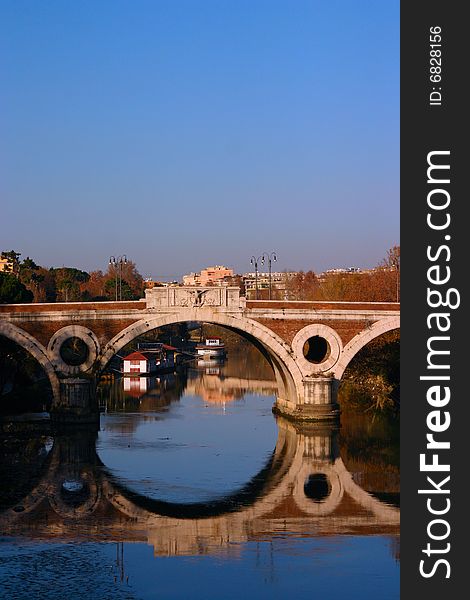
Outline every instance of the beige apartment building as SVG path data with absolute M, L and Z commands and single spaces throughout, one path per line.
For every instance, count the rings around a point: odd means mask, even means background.
M 1 258 L 0 256 L 0 272 L 11 272 L 12 270 L 11 260 L 6 258 Z
M 198 286 L 196 285 L 204 286 L 217 284 L 217 282 L 221 282 L 225 277 L 233 277 L 234 274 L 233 269 L 230 269 L 222 265 L 217 265 L 215 266 L 207 267 L 199 273 L 193 273 L 183 276 L 183 284 L 189 286 Z

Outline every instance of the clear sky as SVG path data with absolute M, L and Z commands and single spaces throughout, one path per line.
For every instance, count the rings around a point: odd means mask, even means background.
M 250 271 L 250 256 L 276 250 L 279 269 L 324 269 L 337 266 L 375 266 L 399 240 L 399 0 L 347 0 L 0 0 L 0 250 L 15 250 L 45 266 L 73 266 L 87 270 L 106 269 L 110 255 L 127 254 L 145 277 L 170 278 L 214 264 L 225 264 L 239 272 Z

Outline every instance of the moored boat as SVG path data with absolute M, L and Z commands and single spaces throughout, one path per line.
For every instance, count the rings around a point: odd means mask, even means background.
M 123 358 L 122 373 L 127 376 L 147 376 L 153 374 L 172 371 L 175 367 L 174 351 L 177 349 L 164 344 L 140 344 L 138 350 L 135 351 Z
M 207 337 L 204 342 L 196 345 L 196 351 L 199 356 L 207 356 L 212 358 L 219 357 L 225 357 L 226 353 L 225 346 L 221 338 L 213 336 L 214 337 Z

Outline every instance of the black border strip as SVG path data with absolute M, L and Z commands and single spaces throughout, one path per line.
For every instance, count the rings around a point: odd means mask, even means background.
M 467 259 L 470 255 L 466 240 L 470 238 L 465 217 L 469 196 L 464 188 L 466 175 L 470 170 L 466 164 L 468 120 L 465 93 L 469 68 L 464 59 L 469 41 L 468 28 L 463 13 L 464 3 L 428 0 L 401 3 L 401 247 L 402 254 L 401 415 L 402 507 L 401 512 L 401 598 L 406 599 L 460 598 L 466 594 L 467 537 L 470 533 L 465 512 L 467 501 L 466 436 L 470 401 L 467 390 L 468 357 L 467 342 L 470 332 L 465 310 L 468 293 Z M 429 307 L 428 288 L 440 291 L 444 296 L 452 287 L 451 303 L 456 304 L 460 295 L 460 306 L 452 309 L 445 306 Z M 437 423 L 445 423 L 450 416 L 450 426 L 440 433 L 434 433 L 435 439 L 450 443 L 450 449 L 427 450 L 427 435 Z M 431 463 L 436 452 L 439 464 L 449 464 L 450 471 L 420 471 L 420 454 L 426 454 L 425 463 Z M 447 386 L 451 395 L 448 403 L 439 407 L 430 405 L 427 390 L 437 385 L 433 398 L 443 397 Z M 448 314 L 439 321 L 441 326 L 450 323 L 448 332 L 438 331 L 437 318 L 428 319 L 431 313 Z M 449 170 L 431 169 L 428 183 L 428 161 L 451 166 Z M 438 225 L 451 221 L 445 229 L 433 229 L 427 222 L 429 213 L 431 222 Z M 418 493 L 419 489 L 436 490 L 436 485 L 450 493 Z M 446 205 L 448 195 L 450 204 L 441 210 L 430 208 L 427 202 Z M 428 345 L 433 349 L 447 350 L 450 354 L 430 355 Z M 420 376 L 449 376 L 449 380 L 420 379 Z M 442 279 L 450 273 L 447 283 L 430 283 L 429 278 Z M 429 507 L 434 510 L 450 509 L 441 515 L 431 515 Z M 439 304 L 438 295 L 434 294 L 430 301 Z M 440 27 L 440 48 L 435 34 Z M 429 532 L 436 537 L 442 536 L 442 540 L 431 540 Z M 442 338 L 429 341 L 434 336 L 448 336 L 448 340 Z M 441 522 L 430 523 L 435 519 L 446 521 L 450 527 Z M 440 416 L 428 416 L 436 409 Z M 428 542 L 432 551 L 425 554 Z M 450 153 L 428 155 L 437 151 Z M 427 480 L 428 476 L 434 479 L 434 485 Z

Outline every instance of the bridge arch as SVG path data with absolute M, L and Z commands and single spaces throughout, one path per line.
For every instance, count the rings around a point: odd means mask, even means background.
M 58 399 L 60 395 L 60 386 L 59 379 L 53 366 L 48 357 L 47 349 L 37 340 L 27 332 L 11 323 L 4 321 L 0 321 L 0 336 L 7 338 L 14 342 L 24 349 L 37 360 L 44 370 L 50 382 L 53 394 L 54 400 Z
M 343 350 L 340 358 L 332 371 L 336 380 L 341 380 L 345 370 L 351 361 L 361 349 L 374 339 L 383 334 L 400 328 L 400 316 L 392 316 L 387 318 L 379 320 L 374 323 L 367 329 L 358 334 L 350 340 Z
M 127 327 L 113 338 L 103 349 L 97 363 L 97 369 L 100 373 L 116 353 L 126 345 L 141 335 L 162 326 L 192 321 L 205 322 L 221 326 L 240 334 L 260 348 L 268 359 L 274 371 L 279 390 L 279 395 L 282 399 L 296 403 L 303 395 L 303 387 L 302 374 L 292 355 L 292 351 L 288 344 L 268 328 L 253 320 L 210 311 L 188 309 L 174 314 L 153 317 L 141 320 Z

